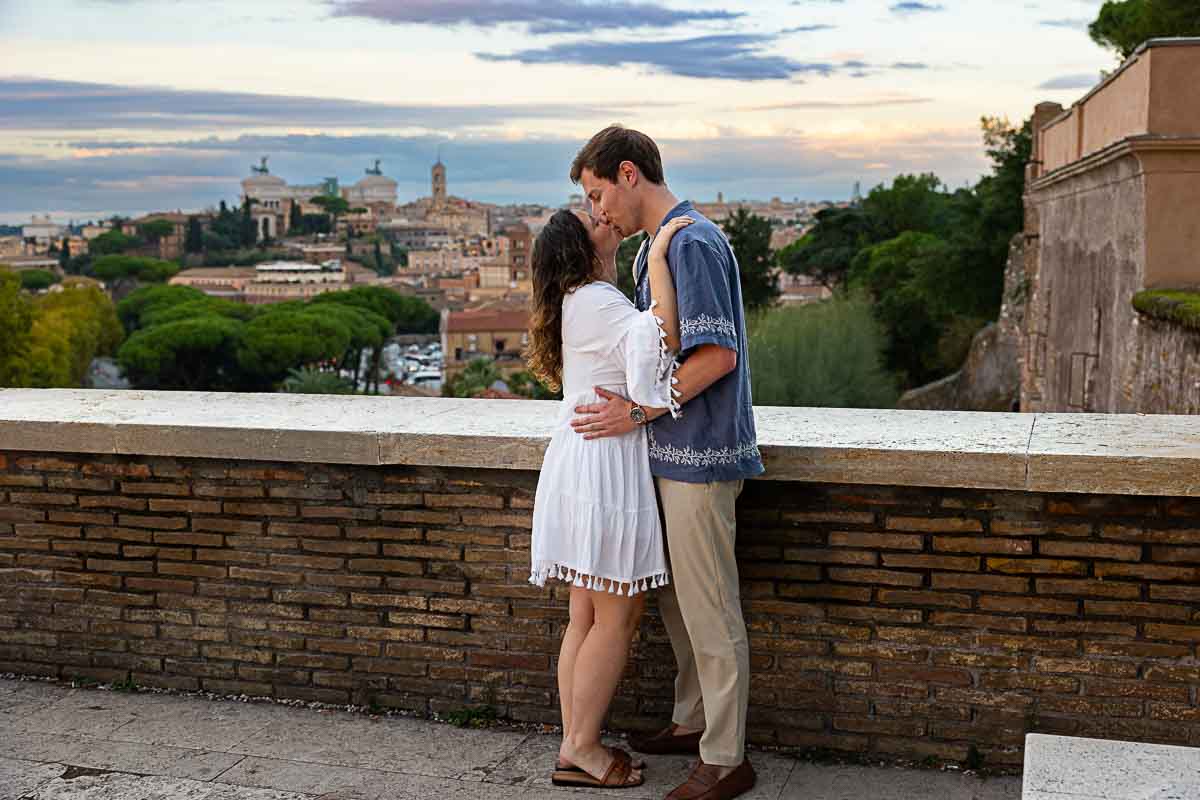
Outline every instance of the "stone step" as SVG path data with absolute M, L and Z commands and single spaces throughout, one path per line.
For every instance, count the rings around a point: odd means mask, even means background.
M 1028 733 L 1026 737 L 1022 800 L 1195 800 L 1200 797 L 1200 749 L 1196 748 Z

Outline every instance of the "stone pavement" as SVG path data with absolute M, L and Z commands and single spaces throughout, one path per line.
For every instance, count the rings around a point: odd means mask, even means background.
M 548 776 L 558 744 L 557 736 L 509 730 L 470 730 L 422 720 L 394 717 L 377 718 L 344 712 L 149 693 L 126 694 L 33 681 L 0 680 L 0 800 L 442 800 L 468 800 L 564 800 L 597 792 L 552 788 Z M 1020 777 L 983 780 L 958 773 L 808 764 L 777 753 L 752 753 L 760 782 L 746 800 L 1019 800 Z M 650 762 L 646 784 L 637 789 L 599 794 L 613 798 L 658 799 L 688 774 L 687 757 L 654 757 Z

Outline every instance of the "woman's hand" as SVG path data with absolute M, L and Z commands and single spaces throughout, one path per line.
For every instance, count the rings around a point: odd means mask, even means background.
M 670 243 L 676 233 L 694 222 L 692 218 L 685 216 L 679 216 L 671 220 L 660 228 L 654 239 L 648 257 L 666 259 Z

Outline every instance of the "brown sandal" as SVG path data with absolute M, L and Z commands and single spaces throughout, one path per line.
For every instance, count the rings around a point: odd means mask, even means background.
M 632 788 L 644 784 L 644 775 L 634 775 L 634 769 L 630 755 L 626 751 L 615 748 L 608 748 L 613 757 L 603 775 L 598 779 L 578 767 L 568 770 L 556 770 L 552 777 L 552 785 L 566 787 L 611 788 Z
M 555 771 L 564 772 L 585 772 L 579 766 L 567 764 L 560 760 L 556 760 Z M 647 765 L 643 759 L 638 759 L 634 760 L 630 755 L 631 765 L 634 770 L 644 770 Z M 611 753 L 618 750 L 624 752 L 628 757 L 629 753 L 622 748 L 614 747 L 605 747 Z

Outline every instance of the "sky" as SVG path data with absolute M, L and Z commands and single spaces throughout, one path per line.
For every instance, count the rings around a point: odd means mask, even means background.
M 484 201 L 562 204 L 575 189 L 567 177 L 572 156 L 593 132 L 615 121 L 651 134 L 662 149 L 668 182 L 677 195 L 690 198 L 844 200 L 859 181 L 865 191 L 902 173 L 934 172 L 952 189 L 972 183 L 989 170 L 978 123 L 985 114 L 1021 122 L 1044 99 L 1070 105 L 1117 64 L 1115 56 L 1092 43 L 1085 32 L 1103 0 L 610 0 L 0 0 L 0 222 L 13 224 L 47 212 L 61 222 L 161 210 L 198 210 L 237 199 L 251 164 L 268 155 L 271 172 L 293 183 L 314 183 L 329 175 L 351 184 L 377 159 L 398 183 L 401 203 L 429 193 L 429 168 L 441 153 L 452 194 Z

